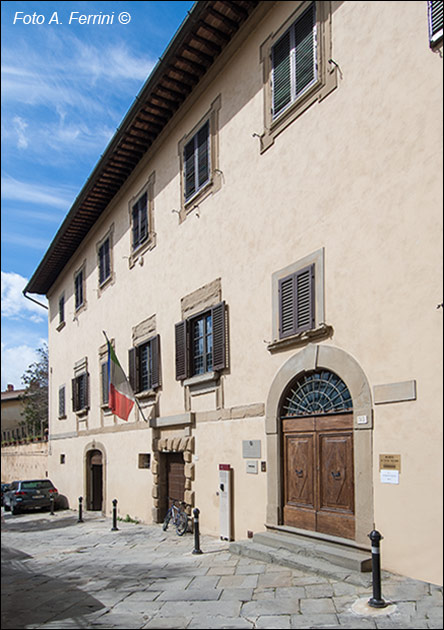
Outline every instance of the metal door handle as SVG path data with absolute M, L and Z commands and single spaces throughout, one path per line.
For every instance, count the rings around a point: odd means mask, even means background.
M 341 476 L 341 472 L 339 471 L 336 473 L 332 471 L 331 474 L 332 475 L 334 479 L 339 479 Z
M 296 469 L 295 471 L 297 476 L 300 477 L 304 476 L 303 475 L 303 470 L 301 469 L 302 470 L 298 470 Z

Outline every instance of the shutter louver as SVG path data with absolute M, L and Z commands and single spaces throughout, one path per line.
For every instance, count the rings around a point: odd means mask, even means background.
M 310 266 L 302 270 L 296 274 L 296 285 L 295 332 L 298 333 L 313 328 L 314 326 L 313 282 L 314 266 Z
M 208 181 L 209 177 L 209 122 L 207 122 L 197 134 L 197 151 L 198 173 L 198 180 L 197 185 L 199 188 Z
M 137 348 L 131 348 L 128 353 L 129 376 L 128 380 L 134 393 L 137 393 L 139 390 L 139 381 L 138 358 L 138 353 Z
M 212 308 L 213 351 L 213 370 L 218 371 L 224 369 L 227 363 L 226 358 L 226 337 L 225 314 L 225 302 L 221 302 L 221 303 Z
M 272 50 L 273 82 L 273 114 L 276 115 L 291 102 L 291 86 L 290 41 L 290 30 L 276 43 Z
M 107 406 L 108 402 L 108 363 L 102 363 L 101 368 L 102 391 L 102 404 Z
M 194 138 L 185 146 L 184 153 L 184 175 L 185 197 L 187 199 L 193 195 L 196 189 L 195 180 L 195 168 L 194 145 Z
M 161 385 L 160 362 L 160 336 L 156 335 L 151 342 L 152 373 L 151 376 L 151 385 L 153 389 L 157 388 Z
M 187 321 L 183 321 L 176 324 L 175 327 L 176 371 L 176 380 L 185 380 L 188 376 L 188 362 L 187 339 Z
M 83 403 L 82 408 L 87 409 L 89 409 L 89 373 L 85 373 L 82 377 L 83 381 Z
M 315 266 L 313 264 L 291 275 L 284 278 L 279 281 L 279 337 L 284 338 L 311 329 L 315 328 Z
M 315 78 L 315 36 L 314 32 L 315 22 L 315 5 L 314 2 L 295 24 L 294 28 L 295 32 L 295 95 L 298 96 Z
M 429 15 L 429 35 L 430 43 L 434 44 L 442 38 L 443 34 L 443 0 L 433 0 L 428 3 Z
M 139 243 L 146 239 L 148 233 L 147 216 L 147 193 L 144 193 L 140 200 L 139 199 L 138 205 L 140 220 Z
M 279 313 L 280 339 L 293 334 L 295 331 L 294 320 L 295 290 L 294 274 L 279 281 Z
M 78 411 L 79 407 L 79 401 L 77 383 L 77 379 L 73 377 L 72 382 L 72 409 L 74 412 Z

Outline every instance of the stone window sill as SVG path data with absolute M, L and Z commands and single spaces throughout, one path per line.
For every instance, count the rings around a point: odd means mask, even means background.
M 280 340 L 276 340 L 268 345 L 267 348 L 270 352 L 274 352 L 296 346 L 301 346 L 314 341 L 325 339 L 332 336 L 333 332 L 333 327 L 324 323 L 318 325 L 315 329 L 305 331 Z
M 212 371 L 204 374 L 194 376 L 184 380 L 183 383 L 184 386 L 195 387 L 202 385 L 206 385 L 211 383 L 216 384 L 219 378 L 219 372 Z

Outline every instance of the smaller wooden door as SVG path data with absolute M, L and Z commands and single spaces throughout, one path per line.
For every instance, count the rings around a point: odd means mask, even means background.
M 102 453 L 98 450 L 91 450 L 88 455 L 88 468 L 87 472 L 88 476 L 88 486 L 87 509 L 95 511 L 101 511 L 103 506 L 103 474 Z
M 167 483 L 167 496 L 180 501 L 184 501 L 185 485 L 185 481 L 184 462 L 183 453 L 167 453 L 166 471 Z
M 287 419 L 282 420 L 283 432 L 284 464 L 284 499 L 283 518 L 284 524 L 348 538 L 354 538 L 355 528 L 354 505 L 353 437 L 352 414 L 331 416 Z

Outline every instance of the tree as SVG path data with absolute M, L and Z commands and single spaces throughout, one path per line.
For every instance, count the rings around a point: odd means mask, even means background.
M 22 376 L 22 380 L 26 387 L 24 393 L 21 397 L 23 404 L 23 412 L 24 420 L 23 424 L 26 428 L 28 435 L 43 437 L 45 431 L 48 427 L 48 346 L 45 344 L 40 348 L 36 350 L 40 360 L 31 364 Z

